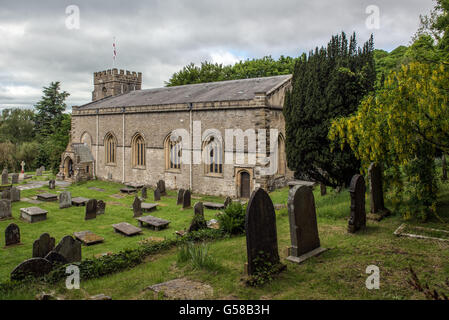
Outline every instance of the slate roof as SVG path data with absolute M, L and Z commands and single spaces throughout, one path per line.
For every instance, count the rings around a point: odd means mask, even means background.
M 73 150 L 75 154 L 75 155 L 80 157 L 80 163 L 92 162 L 95 160 L 94 159 L 88 146 L 83 143 L 76 143 L 72 144 L 72 146 Z
M 256 93 L 266 93 L 280 85 L 291 78 L 291 75 L 277 76 L 258 78 L 235 80 L 204 83 L 152 89 L 138 90 L 127 93 L 109 97 L 92 102 L 79 107 L 79 109 L 92 109 L 114 107 L 125 107 L 158 105 L 205 102 L 215 102 L 245 100 L 252 100 Z

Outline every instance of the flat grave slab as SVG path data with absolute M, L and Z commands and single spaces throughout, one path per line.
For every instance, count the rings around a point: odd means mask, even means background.
M 74 197 L 76 198 L 72 198 L 72 205 L 77 206 L 85 206 L 86 204 L 89 200 L 88 198 L 80 197 Z
M 142 203 L 141 206 L 143 212 L 149 212 L 153 211 L 157 209 L 158 204 L 150 203 Z
M 127 236 L 131 236 L 136 235 L 142 232 L 142 230 L 141 229 L 130 224 L 126 222 L 122 222 L 117 224 L 112 225 L 116 232 L 121 233 Z
M 226 206 L 222 203 L 210 202 L 204 202 L 203 204 L 205 208 L 217 210 L 226 208 L 224 207 Z
M 90 187 L 87 189 L 101 192 L 104 192 L 105 190 L 101 188 L 94 187 Z
M 104 240 L 104 238 L 97 235 L 90 231 L 81 231 L 79 232 L 75 232 L 74 235 L 76 239 L 80 240 L 83 244 L 87 245 L 91 245 L 103 242 Z
M 38 207 L 30 207 L 26 208 L 20 208 L 21 218 L 30 223 L 35 223 L 37 222 L 46 220 L 48 211 L 42 209 Z
M 153 291 L 156 297 L 160 292 L 168 299 L 194 300 L 209 299 L 213 296 L 213 288 L 209 285 L 201 282 L 193 281 L 184 278 L 171 280 L 166 282 L 153 285 L 146 288 L 145 290 L 149 290 Z
M 133 194 L 131 193 L 136 193 L 137 191 L 137 189 L 135 188 L 123 187 L 125 188 L 121 188 L 120 190 L 122 193 Z
M 57 194 L 47 193 L 37 194 L 37 200 L 46 201 L 46 202 L 57 201 Z
M 38 200 L 27 198 L 21 198 L 21 201 L 26 202 L 33 204 L 39 204 L 43 202 Z
M 156 230 L 160 230 L 167 227 L 169 225 L 170 221 L 156 217 L 148 215 L 149 216 L 144 216 L 136 218 L 136 220 L 138 220 L 140 226 L 143 227 L 145 223 L 146 224 Z

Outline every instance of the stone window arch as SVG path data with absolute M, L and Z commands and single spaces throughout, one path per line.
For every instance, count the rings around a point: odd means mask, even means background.
M 182 140 L 180 136 L 175 137 L 171 134 L 166 137 L 165 143 L 165 156 L 166 170 L 181 170 L 182 145 Z
M 224 159 L 222 141 L 213 136 L 209 136 L 204 140 L 203 145 L 203 157 L 205 172 L 205 174 L 212 175 L 216 175 L 223 176 L 223 157 Z
M 109 132 L 105 137 L 104 141 L 105 151 L 105 163 L 108 165 L 115 165 L 116 163 L 117 144 L 117 140 L 115 136 L 112 132 Z
M 92 147 L 92 138 L 90 134 L 86 131 L 81 135 L 81 137 L 80 142 L 83 143 L 89 147 L 90 150 Z
M 145 141 L 143 137 L 140 133 L 136 133 L 138 134 L 135 134 L 132 140 L 132 163 L 133 167 L 145 167 L 145 152 Z

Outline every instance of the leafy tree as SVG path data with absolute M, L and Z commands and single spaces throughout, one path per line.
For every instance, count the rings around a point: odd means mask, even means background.
M 34 137 L 34 111 L 29 109 L 14 108 L 16 109 L 3 109 L 0 119 L 0 141 L 4 142 L 8 141 L 17 144 L 31 141 Z
M 357 48 L 356 37 L 354 33 L 348 41 L 344 32 L 340 35 L 333 36 L 327 47 L 317 48 L 307 56 L 303 55 L 296 63 L 293 75 L 293 86 L 291 92 L 287 92 L 284 108 L 284 113 L 286 124 L 286 147 L 288 164 L 290 169 L 294 170 L 296 178 L 308 178 L 334 187 L 348 184 L 353 174 L 358 172 L 360 164 L 347 144 L 342 150 L 331 151 L 330 142 L 327 137 L 331 120 L 337 117 L 349 115 L 355 111 L 363 97 L 374 90 L 375 75 L 375 65 L 373 55 L 373 36 L 364 44 L 363 48 Z
M 16 150 L 15 145 L 8 141 L 9 142 L 6 142 L 0 143 L 0 168 L 7 168 L 13 171 L 16 167 L 16 163 L 14 155 Z

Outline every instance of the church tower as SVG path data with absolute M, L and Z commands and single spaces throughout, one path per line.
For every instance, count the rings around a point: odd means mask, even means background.
M 94 73 L 94 90 L 92 93 L 92 101 L 95 101 L 107 97 L 125 93 L 132 91 L 141 89 L 142 78 L 142 74 L 140 71 L 139 73 L 115 69 L 103 71 Z

